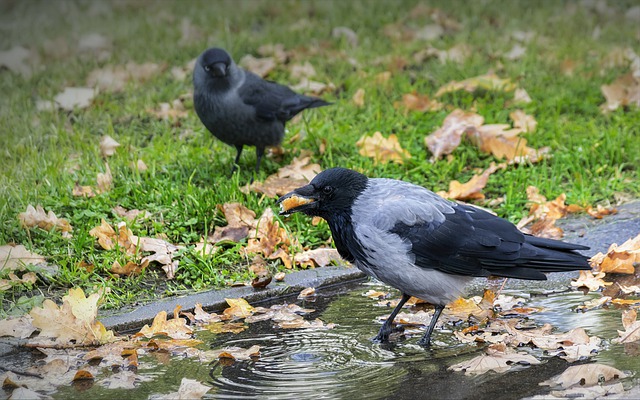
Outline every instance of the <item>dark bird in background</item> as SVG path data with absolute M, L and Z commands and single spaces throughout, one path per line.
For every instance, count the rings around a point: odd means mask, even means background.
M 197 114 L 204 125 L 213 135 L 225 143 L 234 146 L 238 150 L 232 171 L 234 171 L 245 145 L 256 147 L 257 162 L 255 170 L 257 174 L 266 146 L 278 146 L 282 142 L 286 122 L 305 109 L 323 106 L 330 104 L 321 99 L 297 94 L 286 86 L 265 80 L 250 71 L 246 71 L 238 67 L 226 51 L 219 48 L 210 48 L 202 53 L 195 64 L 193 76 L 194 92 L 194 106 Z
M 437 320 L 446 304 L 460 296 L 467 283 L 474 277 L 496 276 L 534 280 L 546 280 L 545 272 L 554 272 L 590 269 L 587 258 L 575 251 L 589 249 L 584 246 L 528 235 L 521 232 L 511 222 L 474 207 L 445 200 L 428 189 L 400 180 L 372 178 L 346 168 L 331 168 L 317 175 L 310 183 L 291 192 L 279 199 L 283 215 L 299 212 L 324 218 L 328 223 L 336 246 L 341 256 L 357 266 L 360 270 L 401 291 L 403 297 L 373 340 L 386 343 L 392 330 L 392 322 L 407 300 L 413 295 L 435 305 L 435 313 L 426 332 L 418 343 L 427 347 Z

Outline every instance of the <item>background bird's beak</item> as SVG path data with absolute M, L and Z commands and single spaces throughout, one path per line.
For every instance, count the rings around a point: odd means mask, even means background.
M 291 192 L 281 197 L 277 200 L 277 204 L 280 204 L 281 208 L 280 215 L 289 215 L 293 213 L 308 210 L 316 207 L 316 198 L 314 197 L 315 189 L 312 185 L 306 185 Z
M 212 65 L 211 69 L 214 76 L 218 77 L 222 77 L 226 76 L 226 64 L 222 62 L 220 62 Z

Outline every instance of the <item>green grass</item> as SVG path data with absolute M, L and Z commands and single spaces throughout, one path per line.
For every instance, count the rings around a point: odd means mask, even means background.
M 463 142 L 450 159 L 431 163 L 423 138 L 440 126 L 448 111 L 406 114 L 392 105 L 410 91 L 433 95 L 442 84 L 479 75 L 492 69 L 526 89 L 534 101 L 521 107 L 538 120 L 537 132 L 524 135 L 532 147 L 551 146 L 553 157 L 538 164 L 510 167 L 493 174 L 485 190 L 488 199 L 505 196 L 495 211 L 515 222 L 527 213 L 525 188 L 535 184 L 548 199 L 566 193 L 568 202 L 582 205 L 614 202 L 618 193 L 639 197 L 638 170 L 640 163 L 640 114 L 636 108 L 603 115 L 598 106 L 605 101 L 599 88 L 628 70 L 622 67 L 602 71 L 602 60 L 613 47 L 637 46 L 637 26 L 623 15 L 632 2 L 614 2 L 612 15 L 602 15 L 581 7 L 579 3 L 511 1 L 468 2 L 434 1 L 429 4 L 460 23 L 462 28 L 430 43 L 441 50 L 463 42 L 473 47 L 473 55 L 462 64 L 442 63 L 435 58 L 416 65 L 411 55 L 430 44 L 423 41 L 396 41 L 383 34 L 383 26 L 401 21 L 408 27 L 417 28 L 433 22 L 426 14 L 409 15 L 419 1 L 314 1 L 133 2 L 110 4 L 34 1 L 3 4 L 2 19 L 12 22 L 0 38 L 2 50 L 19 44 L 41 52 L 40 68 L 29 81 L 6 70 L 0 71 L 0 242 L 24 244 L 60 267 L 58 276 L 40 279 L 36 287 L 20 287 L 1 294 L 4 310 L 21 306 L 20 295 L 41 293 L 57 296 L 68 287 L 110 288 L 106 307 L 118 307 L 162 296 L 222 286 L 231 281 L 246 280 L 248 259 L 239 252 L 243 243 L 226 247 L 217 257 L 202 257 L 188 248 L 182 253 L 180 268 L 174 281 L 164 281 L 162 271 L 155 265 L 140 277 L 115 278 L 107 272 L 114 260 L 127 260 L 121 252 L 100 250 L 88 232 L 104 219 L 114 224 L 121 220 L 110 210 L 116 205 L 150 211 L 152 217 L 129 224 L 135 235 L 165 236 L 169 241 L 190 246 L 226 222 L 215 205 L 237 200 L 260 215 L 266 207 L 274 207 L 274 200 L 239 191 L 250 178 L 256 155 L 248 149 L 241 160 L 241 173 L 228 178 L 235 150 L 214 139 L 204 128 L 193 111 L 177 125 L 151 117 L 146 110 L 191 91 L 190 75 L 183 82 L 171 78 L 170 67 L 184 65 L 209 46 L 226 47 L 237 59 L 264 44 L 282 43 L 298 62 L 310 61 L 318 73 L 315 80 L 335 83 L 337 92 L 323 96 L 336 104 L 305 113 L 303 121 L 289 125 L 289 137 L 303 130 L 307 137 L 294 145 L 285 145 L 287 152 L 282 163 L 264 160 L 260 180 L 290 161 L 301 150 L 310 150 L 321 167 L 344 166 L 366 171 L 371 176 L 401 178 L 436 190 L 446 190 L 452 178 L 464 182 L 472 176 L 474 168 L 486 168 L 494 158 L 481 153 L 468 142 Z M 129 61 L 164 63 L 168 69 L 146 82 L 131 82 L 123 93 L 101 93 L 90 108 L 73 112 L 38 112 L 34 100 L 49 99 L 68 86 L 84 86 L 89 73 L 100 66 L 124 64 Z M 474 108 L 490 123 L 509 123 L 511 92 L 455 92 L 442 97 L 445 104 L 466 109 Z M 360 136 L 380 130 L 385 136 L 396 132 L 403 147 L 413 155 L 405 164 L 378 164 L 358 154 L 355 143 Z M 112 56 L 105 62 L 87 55 L 50 56 L 44 51 L 46 41 L 58 39 L 73 49 L 80 38 L 95 31 L 113 40 Z M 97 144 L 103 134 L 113 136 L 122 145 L 108 162 L 114 177 L 113 190 L 88 200 L 71 195 L 73 184 L 94 185 L 96 174 L 106 169 Z M 32 203 L 68 219 L 74 228 L 72 240 L 63 239 L 57 232 L 21 228 L 16 216 Z M 284 222 L 305 246 L 318 246 L 330 237 L 325 223 L 313 228 L 307 218 L 296 215 Z M 522 59 L 511 62 L 500 57 L 514 45 L 511 33 L 519 30 L 537 33 Z M 373 76 L 388 69 L 393 57 L 408 60 L 406 69 L 393 72 L 387 84 L 376 84 Z M 345 25 L 358 33 L 359 45 L 353 49 L 347 40 L 332 38 L 331 28 Z M 182 43 L 180 25 L 185 18 L 202 31 L 201 37 Z M 287 65 L 279 65 L 269 79 L 291 84 Z M 366 108 L 355 108 L 350 98 L 360 87 L 366 90 Z M 574 60 L 577 66 L 572 77 L 561 73 L 562 60 Z M 130 166 L 140 158 L 150 167 L 142 174 Z M 96 266 L 92 273 L 76 267 L 82 260 Z M 327 153 L 320 156 L 318 151 L 324 139 Z M 269 268 L 283 269 L 275 260 Z M 189 129 L 194 133 L 186 138 L 180 136 Z M 355 60 L 359 66 L 353 67 L 347 58 Z

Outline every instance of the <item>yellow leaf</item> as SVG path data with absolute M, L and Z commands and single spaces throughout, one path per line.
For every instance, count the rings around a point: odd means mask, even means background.
M 242 298 L 235 298 L 237 299 L 229 298 L 224 298 L 230 307 L 224 310 L 223 314 L 229 316 L 233 318 L 244 318 L 253 314 L 254 308 L 247 301 Z
M 461 81 L 452 81 L 438 89 L 435 96 L 439 97 L 444 94 L 460 90 L 465 90 L 469 92 L 473 92 L 479 89 L 498 91 L 503 91 L 507 92 L 513 90 L 517 87 L 512 83 L 510 79 L 502 79 L 492 72 L 487 74 L 478 76 Z
M 373 158 L 376 164 L 379 162 L 386 163 L 391 161 L 403 164 L 405 158 L 411 158 L 410 153 L 402 148 L 395 134 L 391 134 L 388 138 L 384 138 L 380 132 L 376 132 L 371 136 L 363 135 L 356 143 L 356 145 L 359 149 L 359 154 L 364 156 Z

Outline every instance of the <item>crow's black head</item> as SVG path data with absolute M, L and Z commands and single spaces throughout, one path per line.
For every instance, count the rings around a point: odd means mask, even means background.
M 233 61 L 229 54 L 225 50 L 218 48 L 210 48 L 200 55 L 196 68 L 201 68 L 210 76 L 216 78 L 222 78 L 228 75 L 230 66 L 232 65 Z
M 368 179 L 365 175 L 346 168 L 331 168 L 320 173 L 307 185 L 299 188 L 281 197 L 278 201 L 282 208 L 281 215 L 287 215 L 297 212 L 302 212 L 311 216 L 319 216 L 329 221 L 335 214 L 348 215 L 355 200 L 367 187 Z

